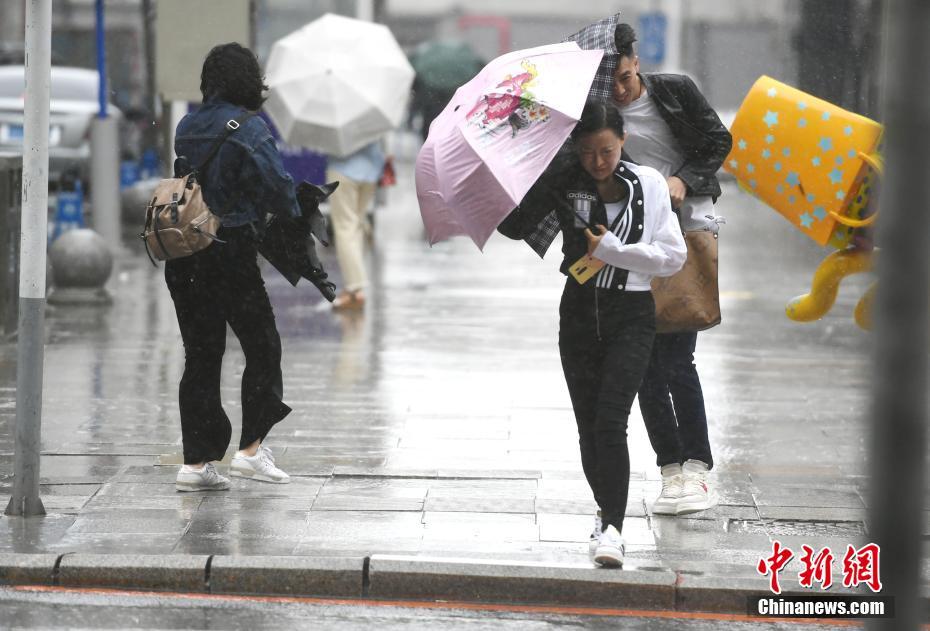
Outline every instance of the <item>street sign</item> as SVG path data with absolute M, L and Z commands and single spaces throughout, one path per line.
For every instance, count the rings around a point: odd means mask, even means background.
M 201 68 L 206 55 L 214 46 L 230 42 L 238 42 L 244 46 L 250 46 L 250 0 L 159 0 L 156 24 L 156 71 L 157 91 L 166 100 L 201 102 L 202 97 L 199 89 Z
M 641 14 L 639 18 L 639 56 L 642 61 L 651 64 L 662 64 L 665 60 L 668 22 L 664 13 L 660 11 Z

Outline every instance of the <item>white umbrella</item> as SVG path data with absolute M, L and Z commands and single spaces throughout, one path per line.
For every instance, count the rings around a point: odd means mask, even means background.
M 400 124 L 415 72 L 387 26 L 332 14 L 327 14 L 273 43 L 266 70 L 266 80 L 270 88 L 265 108 L 285 142 L 343 157 L 361 148 Z

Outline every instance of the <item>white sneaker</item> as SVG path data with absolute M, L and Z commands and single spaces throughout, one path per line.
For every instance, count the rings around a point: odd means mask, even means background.
M 589 556 L 593 559 L 595 554 L 602 528 L 601 510 L 597 510 L 594 517 L 594 527 L 590 536 L 589 545 Z
M 678 514 L 678 505 L 682 494 L 684 479 L 682 473 L 682 466 L 677 463 L 661 466 L 662 484 L 662 489 L 653 506 L 653 514 L 674 515 Z
M 238 450 L 231 461 L 230 472 L 232 476 L 267 482 L 286 484 L 290 482 L 290 476 L 275 465 L 271 449 L 261 444 L 254 456 L 247 456 Z
M 717 505 L 719 501 L 718 494 L 707 484 L 706 475 L 709 469 L 708 465 L 698 460 L 688 460 L 682 466 L 684 482 L 681 496 L 678 502 L 677 515 L 686 514 L 706 510 Z
M 621 535 L 613 525 L 608 525 L 606 529 L 600 533 L 594 557 L 594 562 L 604 567 L 618 568 L 622 567 L 624 558 L 624 541 Z
M 206 463 L 200 470 L 188 465 L 183 465 L 179 471 L 176 480 L 176 490 L 184 492 L 227 490 L 231 487 L 229 479 L 219 474 L 212 463 Z

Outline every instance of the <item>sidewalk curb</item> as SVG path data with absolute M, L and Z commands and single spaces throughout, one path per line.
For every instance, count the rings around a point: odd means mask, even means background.
M 17 585 L 21 584 L 50 585 L 54 584 L 54 576 L 60 554 L 34 554 L 0 553 L 0 585 Z
M 432 601 L 477 603 L 553 605 L 638 610 L 656 610 L 746 614 L 750 596 L 774 596 L 753 578 L 701 576 L 678 573 L 668 569 L 642 570 L 609 570 L 570 564 L 527 563 L 377 554 L 370 557 L 212 556 L 201 555 L 43 554 L 0 553 L 0 586 L 23 585 L 111 588 L 128 590 L 169 591 L 193 594 L 229 594 L 298 597 Z M 787 589 L 781 596 L 827 596 L 821 592 Z M 840 586 L 829 591 L 831 595 L 870 595 Z M 921 597 L 927 604 L 928 592 Z
M 702 611 L 720 613 L 746 613 L 748 598 L 754 596 L 772 596 L 772 593 L 760 585 L 760 581 L 747 578 L 725 578 L 705 576 L 680 575 L 676 593 L 676 609 L 686 611 Z
M 58 568 L 56 585 L 75 587 L 103 587 L 200 593 L 206 593 L 205 571 L 209 559 L 208 555 L 141 555 L 68 553 L 62 556 Z
M 375 598 L 445 600 L 509 603 L 545 603 L 582 606 L 613 607 L 621 606 L 648 609 L 674 609 L 676 574 L 669 570 L 610 570 L 566 565 L 495 563 L 462 559 L 439 559 L 392 555 L 373 555 L 369 569 L 370 595 Z
M 214 556 L 209 571 L 209 589 L 211 593 L 242 593 L 287 596 L 308 595 L 335 597 L 361 597 L 363 593 L 365 559 L 361 557 L 300 557 L 270 556 L 248 557 Z

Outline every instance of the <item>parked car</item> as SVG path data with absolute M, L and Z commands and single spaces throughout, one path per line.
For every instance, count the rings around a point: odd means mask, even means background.
M 50 97 L 49 162 L 49 182 L 58 182 L 63 174 L 73 175 L 87 181 L 90 168 L 90 136 L 91 122 L 98 112 L 98 73 L 94 70 L 55 66 L 51 68 Z M 23 140 L 25 69 L 22 65 L 0 66 L 0 152 L 21 152 Z M 114 105 L 108 105 L 108 114 L 119 118 L 123 115 Z

